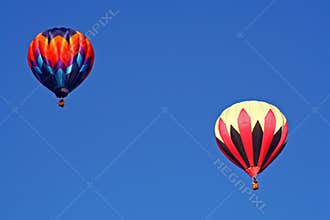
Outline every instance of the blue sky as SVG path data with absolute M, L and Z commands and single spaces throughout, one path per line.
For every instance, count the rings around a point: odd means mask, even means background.
M 0 119 L 0 174 L 0 218 L 9 220 L 28 219 L 99 219 L 131 220 L 136 219 L 189 219 L 193 220 L 234 219 L 325 219 L 329 214 L 328 204 L 330 175 L 328 170 L 330 111 L 329 84 L 330 34 L 328 27 L 330 4 L 325 1 L 246 1 L 242 0 L 224 1 L 174 1 L 72 1 L 59 0 L 55 2 L 13 0 L 2 3 L 2 32 L 0 38 L 2 75 Z M 264 100 L 278 106 L 289 120 L 289 139 L 285 150 L 259 178 L 261 188 L 255 194 L 265 205 L 262 213 L 253 201 L 222 174 L 214 163 L 219 158 L 247 185 L 251 183 L 247 175 L 230 163 L 218 150 L 214 139 L 213 126 L 220 112 L 233 103 L 248 99 Z M 58 109 L 54 95 L 39 85 L 28 68 L 26 59 L 28 45 L 37 33 L 55 26 L 71 27 L 85 33 L 99 23 L 108 11 L 119 12 L 91 38 L 95 51 L 95 66 L 89 78 L 67 98 L 65 109 Z

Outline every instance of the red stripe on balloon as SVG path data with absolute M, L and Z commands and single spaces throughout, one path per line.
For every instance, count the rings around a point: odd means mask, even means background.
M 216 140 L 218 147 L 223 154 L 233 163 L 237 166 L 240 167 L 240 168 L 245 170 L 243 166 L 235 161 L 232 157 L 228 155 L 221 145 L 220 143 L 221 141 L 217 138 L 216 137 L 217 141 Z
M 238 125 L 241 138 L 244 149 L 251 167 L 254 166 L 254 156 L 253 147 L 252 136 L 251 123 L 251 119 L 247 112 L 243 109 L 242 109 L 239 115 L 238 120 Z
M 278 155 L 281 151 L 284 146 L 287 139 L 288 131 L 288 124 L 287 121 L 283 128 L 282 133 L 281 139 L 280 140 L 277 146 L 274 151 L 271 155 L 268 160 L 261 169 L 262 170 L 264 170 Z
M 228 134 L 226 126 L 222 119 L 220 117 L 219 124 L 219 131 L 222 138 L 224 142 L 224 143 L 228 148 L 228 149 L 232 154 L 242 165 L 246 170 L 248 168 L 247 164 L 246 164 L 237 150 L 234 144 L 231 139 L 229 134 Z
M 276 125 L 276 119 L 274 114 L 270 108 L 265 118 L 264 125 L 264 130 L 262 142 L 259 159 L 258 162 L 258 166 L 261 167 L 263 161 L 268 151 L 273 138 Z

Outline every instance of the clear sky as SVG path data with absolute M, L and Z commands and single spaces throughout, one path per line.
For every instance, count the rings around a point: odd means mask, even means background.
M 201 1 L 185 0 L 149 1 L 145 0 L 97 1 L 22 1 L 13 0 L 2 2 L 0 15 L 2 30 L 0 37 L 1 60 L 0 115 L 0 220 L 40 219 L 87 220 L 93 219 L 144 220 L 189 219 L 194 220 L 239 219 L 325 219 L 329 216 L 330 176 L 327 160 L 330 153 L 330 106 L 329 71 L 330 49 L 329 14 L 330 4 L 326 1 L 275 1 L 217 0 Z M 254 195 L 237 187 L 238 180 L 250 186 L 250 178 L 226 159 L 217 148 L 213 131 L 214 123 L 220 112 L 233 103 L 249 99 L 263 100 L 278 106 L 289 120 L 289 138 L 285 151 L 259 176 L 260 188 Z M 90 37 L 95 50 L 95 65 L 90 77 L 68 97 L 64 109 L 57 108 L 55 96 L 45 88 L 41 87 L 28 68 L 26 56 L 29 43 L 37 33 L 55 26 L 71 27 L 84 33 L 94 31 Z M 214 162 L 218 160 L 239 177 L 234 181 L 228 179 Z M 262 200 L 263 208 L 257 208 L 255 199 Z

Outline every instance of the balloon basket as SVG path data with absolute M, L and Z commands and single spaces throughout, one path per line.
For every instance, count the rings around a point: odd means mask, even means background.
M 64 99 L 60 99 L 58 102 L 58 106 L 60 107 L 64 107 L 65 104 Z
M 259 189 L 259 184 L 255 178 L 252 183 L 252 189 L 255 190 Z

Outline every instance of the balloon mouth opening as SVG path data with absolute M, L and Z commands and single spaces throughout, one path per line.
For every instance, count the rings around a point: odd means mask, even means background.
M 69 90 L 66 88 L 59 88 L 55 91 L 55 95 L 59 98 L 63 98 L 67 96 L 69 94 Z
M 249 175 L 252 177 L 256 177 L 257 175 L 260 171 L 260 167 L 258 166 L 251 166 L 253 167 L 249 167 L 249 168 L 245 170 L 248 174 Z

